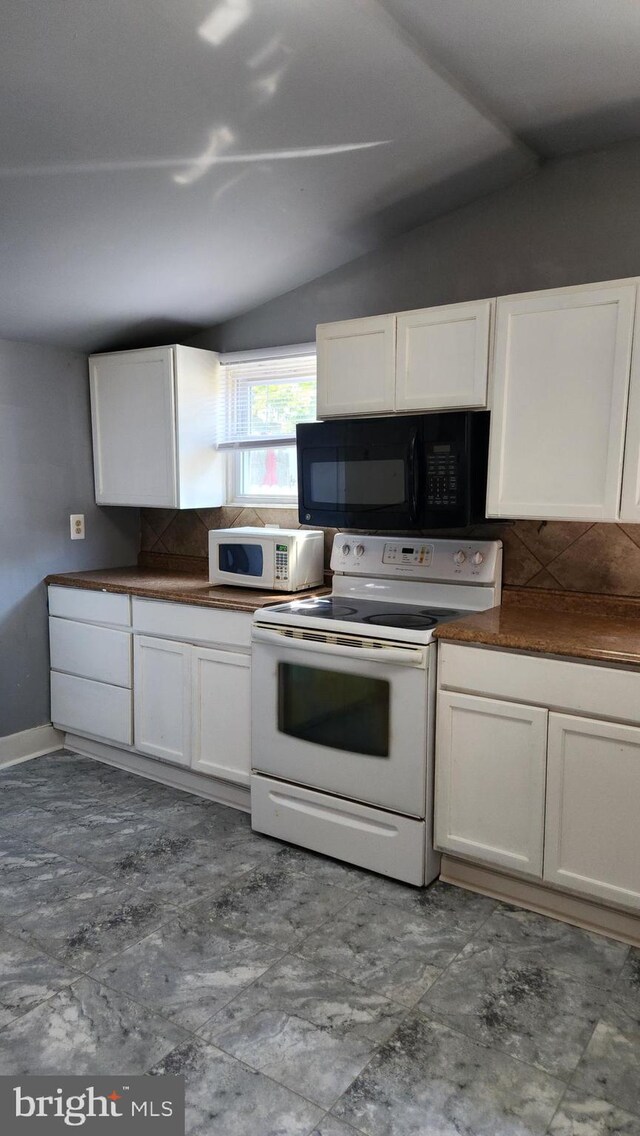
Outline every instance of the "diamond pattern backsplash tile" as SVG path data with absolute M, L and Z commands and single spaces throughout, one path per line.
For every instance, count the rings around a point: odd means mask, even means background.
M 425 535 L 472 537 L 480 539 L 501 539 L 504 544 L 503 581 L 508 586 L 640 597 L 640 525 L 594 524 L 575 522 L 518 520 L 514 522 L 493 523 L 464 532 L 442 531 Z M 213 528 L 276 524 L 282 528 L 299 528 L 297 510 L 289 509 L 221 507 L 216 509 L 193 511 L 141 509 L 141 554 L 168 554 L 173 557 L 203 558 L 203 571 L 206 566 L 208 531 Z M 335 529 L 325 530 L 325 555 L 327 568 Z

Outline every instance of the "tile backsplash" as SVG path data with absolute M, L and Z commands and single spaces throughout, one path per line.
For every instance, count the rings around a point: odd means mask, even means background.
M 463 536 L 489 539 L 500 538 L 504 544 L 504 585 L 519 587 L 640 597 L 640 525 L 518 520 L 519 521 L 483 525 L 464 532 L 441 531 L 436 535 L 446 537 Z M 276 524 L 284 528 L 299 528 L 296 510 L 285 509 L 221 507 L 213 510 L 179 510 L 141 509 L 141 563 L 151 566 L 162 561 L 165 566 L 193 568 L 193 562 L 202 561 L 203 571 L 206 566 L 208 529 L 213 528 Z M 335 530 L 326 530 L 326 566 Z

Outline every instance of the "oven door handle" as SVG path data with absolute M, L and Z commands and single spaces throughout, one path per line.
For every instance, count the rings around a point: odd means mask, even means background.
M 403 646 L 387 643 L 379 647 L 351 646 L 345 643 L 326 642 L 316 638 L 308 639 L 296 636 L 290 636 L 284 632 L 255 624 L 252 630 L 252 641 L 287 649 L 302 649 L 311 654 L 331 654 L 358 660 L 422 668 L 426 666 L 427 651 L 425 647 L 407 645 Z M 357 641 L 357 636 L 351 637 Z

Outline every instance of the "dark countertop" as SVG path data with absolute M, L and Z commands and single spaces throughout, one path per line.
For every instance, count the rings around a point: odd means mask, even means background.
M 435 631 L 435 637 L 441 642 L 453 642 L 489 646 L 519 651 L 580 658 L 603 662 L 640 666 L 640 600 L 623 598 L 550 592 L 533 593 L 531 589 L 505 589 L 501 606 L 441 625 Z
M 202 574 L 133 567 L 128 567 L 50 575 L 46 577 L 45 584 L 112 592 L 174 602 L 249 612 L 266 605 L 283 602 L 295 597 L 326 594 L 330 589 L 326 587 L 318 587 L 297 593 L 275 592 L 249 588 L 228 586 L 211 586 Z

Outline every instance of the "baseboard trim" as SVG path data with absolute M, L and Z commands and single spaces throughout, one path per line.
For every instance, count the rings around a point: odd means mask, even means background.
M 0 738 L 0 766 L 5 767 L 31 759 L 62 748 L 63 744 L 63 734 L 50 724 L 46 724 Z
M 124 750 L 106 743 L 67 733 L 64 742 L 65 746 L 78 753 L 162 784 L 201 796 L 211 800 L 250 813 L 250 791 L 248 787 L 236 785 L 217 778 L 203 775 L 188 769 L 166 763 L 130 750 Z
M 460 860 L 445 854 L 442 858 L 440 878 L 444 881 L 562 921 L 634 946 L 640 946 L 640 916 L 560 891 L 547 885 L 520 879 L 496 870 Z

